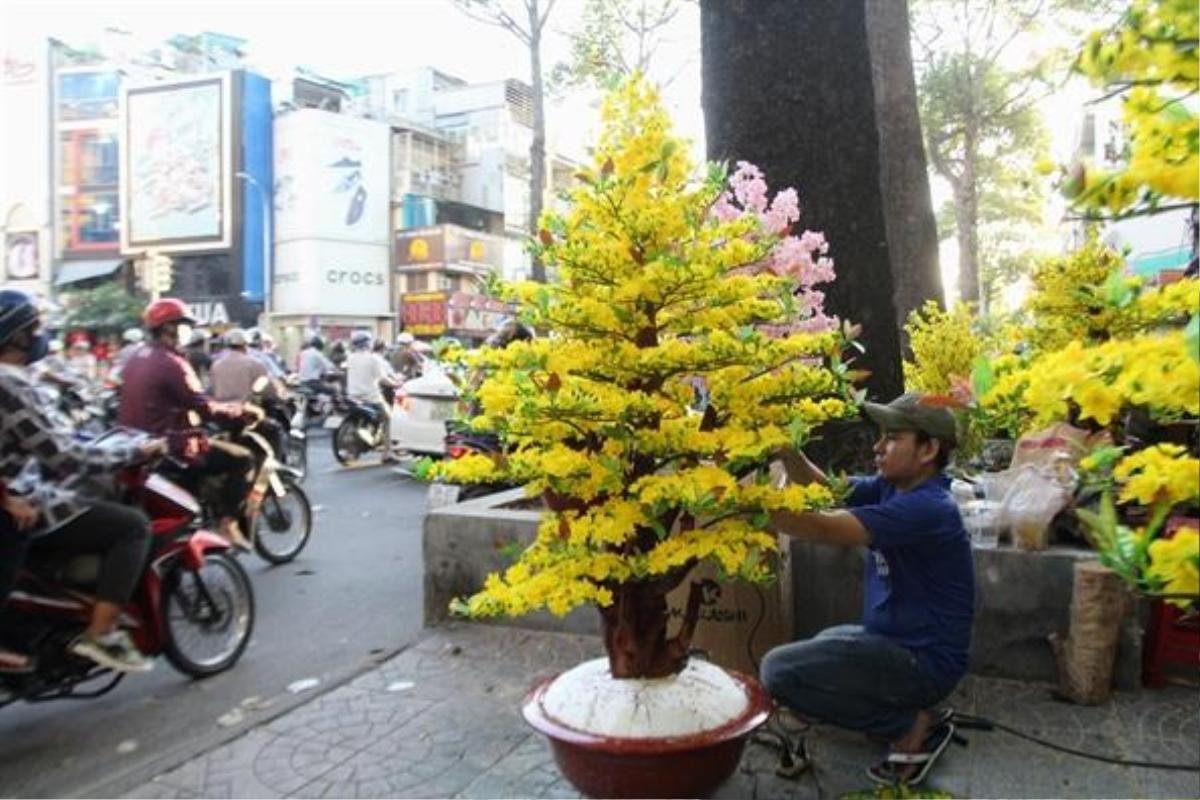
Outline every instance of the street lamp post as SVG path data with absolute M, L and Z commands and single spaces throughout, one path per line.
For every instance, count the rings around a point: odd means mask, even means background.
M 273 292 L 273 261 L 272 257 L 273 235 L 270 197 L 262 185 L 252 176 L 239 170 L 235 176 L 257 189 L 262 209 L 263 225 L 262 237 L 263 241 L 264 297 L 264 315 L 269 317 Z

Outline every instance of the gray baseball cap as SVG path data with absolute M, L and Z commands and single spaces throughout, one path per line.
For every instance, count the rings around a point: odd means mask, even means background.
M 921 431 L 954 447 L 957 441 L 957 426 L 955 416 L 948 408 L 931 397 L 920 393 L 911 392 L 903 394 L 887 404 L 863 403 L 864 412 L 885 431 Z

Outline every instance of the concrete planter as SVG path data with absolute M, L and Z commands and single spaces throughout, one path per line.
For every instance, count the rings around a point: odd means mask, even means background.
M 773 703 L 762 687 L 752 678 L 702 662 L 692 662 L 681 674 L 657 680 L 615 680 L 608 674 L 607 659 L 598 659 L 538 683 L 527 696 L 521 711 L 529 724 L 549 739 L 558 767 L 573 785 L 589 797 L 618 798 L 683 798 L 708 796 L 733 774 L 739 763 L 749 734 L 767 720 Z

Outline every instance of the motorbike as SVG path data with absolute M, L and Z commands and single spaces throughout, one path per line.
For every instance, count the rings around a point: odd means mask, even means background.
M 383 448 L 385 443 L 384 436 L 391 436 L 391 419 L 385 419 L 382 408 L 375 404 L 347 400 L 342 411 L 342 418 L 331 438 L 333 453 L 337 461 L 344 466 L 352 466 L 365 454 Z
M 307 435 L 305 431 L 302 408 L 304 401 L 295 392 L 290 392 L 284 397 L 268 397 L 261 394 L 255 395 L 255 402 L 261 405 L 269 420 L 283 432 L 283 445 L 275 455 L 280 462 L 292 469 L 297 482 L 303 482 L 307 474 Z
M 456 419 L 445 422 L 444 450 L 447 458 L 458 459 L 470 455 L 489 455 L 501 453 L 503 448 L 499 438 L 494 434 L 472 431 L 467 421 Z M 516 488 L 516 484 L 496 482 L 463 485 L 435 482 L 430 487 L 428 502 L 430 508 L 471 500 L 505 490 Z
M 333 419 L 345 409 L 340 386 L 336 380 L 330 378 L 321 382 L 317 385 L 295 381 L 291 384 L 299 398 L 297 405 L 297 416 L 293 417 L 292 426 L 304 430 L 313 425 L 320 427 L 329 427 L 327 421 Z
M 304 548 L 311 537 L 313 525 L 313 513 L 310 500 L 299 484 L 301 473 L 293 467 L 280 463 L 270 442 L 258 429 L 258 422 L 236 424 L 219 430 L 215 435 L 247 448 L 253 454 L 255 466 L 251 488 L 240 525 L 247 533 L 256 553 L 271 564 L 282 564 L 294 560 Z M 198 493 L 202 499 L 203 517 L 210 524 L 214 524 L 216 516 L 208 499 L 217 491 L 221 478 L 216 476 L 203 479 Z M 253 392 L 260 396 L 265 391 L 267 378 L 258 378 Z
M 235 666 L 249 642 L 255 619 L 255 600 L 250 578 L 223 539 L 200 525 L 201 506 L 192 495 L 146 463 L 120 471 L 113 480 L 118 498 L 144 509 L 150 519 L 153 538 L 152 550 L 132 600 L 123 610 L 119 622 L 146 656 L 164 655 L 172 666 L 189 677 L 206 678 Z M 67 646 L 87 626 L 96 597 L 91 593 L 99 574 L 100 556 L 88 554 L 66 559 L 28 560 L 0 618 L 6 641 L 37 658 L 37 667 L 31 674 L 0 674 L 0 707 L 21 700 L 29 702 L 100 697 L 115 688 L 125 676 L 70 653 Z M 115 430 L 102 435 L 97 441 L 141 436 Z

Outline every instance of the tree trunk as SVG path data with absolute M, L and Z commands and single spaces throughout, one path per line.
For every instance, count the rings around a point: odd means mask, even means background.
M 839 275 L 827 293 L 827 310 L 863 325 L 868 352 L 855 364 L 872 372 L 865 386 L 876 399 L 891 399 L 902 391 L 901 354 L 881 178 L 881 160 L 864 0 L 702 0 L 703 102 L 710 159 L 751 161 L 763 169 L 773 187 L 795 186 L 800 194 L 803 227 L 825 231 Z
M 938 233 L 932 205 L 912 60 L 907 0 L 867 0 L 866 15 L 881 152 L 882 190 L 897 321 L 903 324 L 911 311 L 918 309 L 931 299 L 943 304 L 943 289 L 938 257 Z
M 539 219 L 542 211 L 545 186 L 545 140 L 544 85 L 542 71 L 540 47 L 541 43 L 540 12 L 538 0 L 534 0 L 528 5 L 530 20 L 530 46 L 533 117 L 533 132 L 530 150 L 530 212 L 529 227 L 530 235 L 536 242 L 539 231 Z M 545 282 L 546 278 L 544 265 L 538 255 L 533 255 L 531 267 L 531 276 L 534 281 Z
M 690 569 L 651 581 L 635 581 L 613 587 L 613 601 L 610 606 L 600 608 L 605 646 L 609 659 L 611 676 L 620 679 L 648 679 L 665 677 L 680 672 L 687 664 L 688 654 L 698 620 L 702 594 L 700 581 L 692 584 L 682 624 L 675 637 L 667 638 L 669 615 L 667 596 L 686 576 Z

